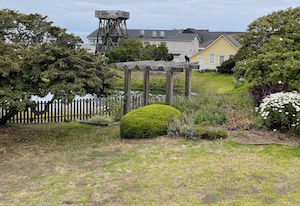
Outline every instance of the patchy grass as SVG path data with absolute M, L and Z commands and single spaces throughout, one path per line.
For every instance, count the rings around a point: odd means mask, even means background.
M 188 140 L 181 138 L 160 137 L 152 139 L 132 140 L 122 140 L 119 136 L 119 130 L 118 126 L 98 127 L 76 123 L 59 123 L 61 124 L 19 125 L 0 129 L 0 205 L 300 205 L 300 152 L 299 147 L 293 147 L 273 145 L 258 146 L 238 144 L 231 136 L 226 140 L 209 141 L 201 140 Z

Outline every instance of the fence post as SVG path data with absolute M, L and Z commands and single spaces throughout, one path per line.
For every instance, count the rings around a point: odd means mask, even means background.
M 191 97 L 191 67 L 189 66 L 188 65 L 185 69 L 185 96 L 190 99 Z
M 131 70 L 129 70 L 125 65 L 124 72 L 124 110 L 123 114 L 125 115 L 126 113 L 130 112 L 131 108 L 131 94 L 130 96 L 131 88 Z

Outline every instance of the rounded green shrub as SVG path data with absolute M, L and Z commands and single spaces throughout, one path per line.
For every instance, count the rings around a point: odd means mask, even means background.
M 152 105 L 145 106 L 132 111 L 123 116 L 120 121 L 120 132 L 122 138 L 150 138 L 166 134 L 168 126 L 169 119 L 176 116 L 180 118 L 181 116 L 180 111 L 171 106 L 158 104 L 150 104 Z

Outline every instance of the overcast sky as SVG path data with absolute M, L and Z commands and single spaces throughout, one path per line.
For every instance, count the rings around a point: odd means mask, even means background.
M 49 1 L 45 0 L 0 0 L 0 5 L 1 9 L 7 8 L 18 11 L 22 13 L 38 13 L 48 17 L 48 21 L 53 21 L 54 25 L 66 28 L 68 32 L 73 33 L 81 37 L 85 40 L 85 37 L 96 29 L 99 21 L 95 16 L 95 10 L 120 10 L 130 12 L 130 18 L 126 21 L 128 29 L 171 29 L 178 28 L 182 29 L 186 28 L 207 29 L 211 31 L 245 31 L 248 25 L 257 18 L 275 11 L 300 6 L 299 0 L 84 0 L 53 0 Z

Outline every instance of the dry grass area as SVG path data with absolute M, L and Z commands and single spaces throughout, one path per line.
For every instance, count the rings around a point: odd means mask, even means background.
M 164 136 L 152 139 L 136 140 L 120 140 L 118 126 L 98 127 L 71 122 L 67 123 L 40 125 L 19 125 L 0 129 L 0 205 L 119 205 L 288 205 L 300 205 L 300 149 L 298 143 L 299 137 L 258 131 L 230 131 L 228 140 L 205 141 L 201 140 L 189 140 L 182 138 L 172 138 Z M 244 145 L 239 143 L 263 142 L 263 140 L 276 141 L 289 144 L 294 142 L 293 146 L 275 145 Z

